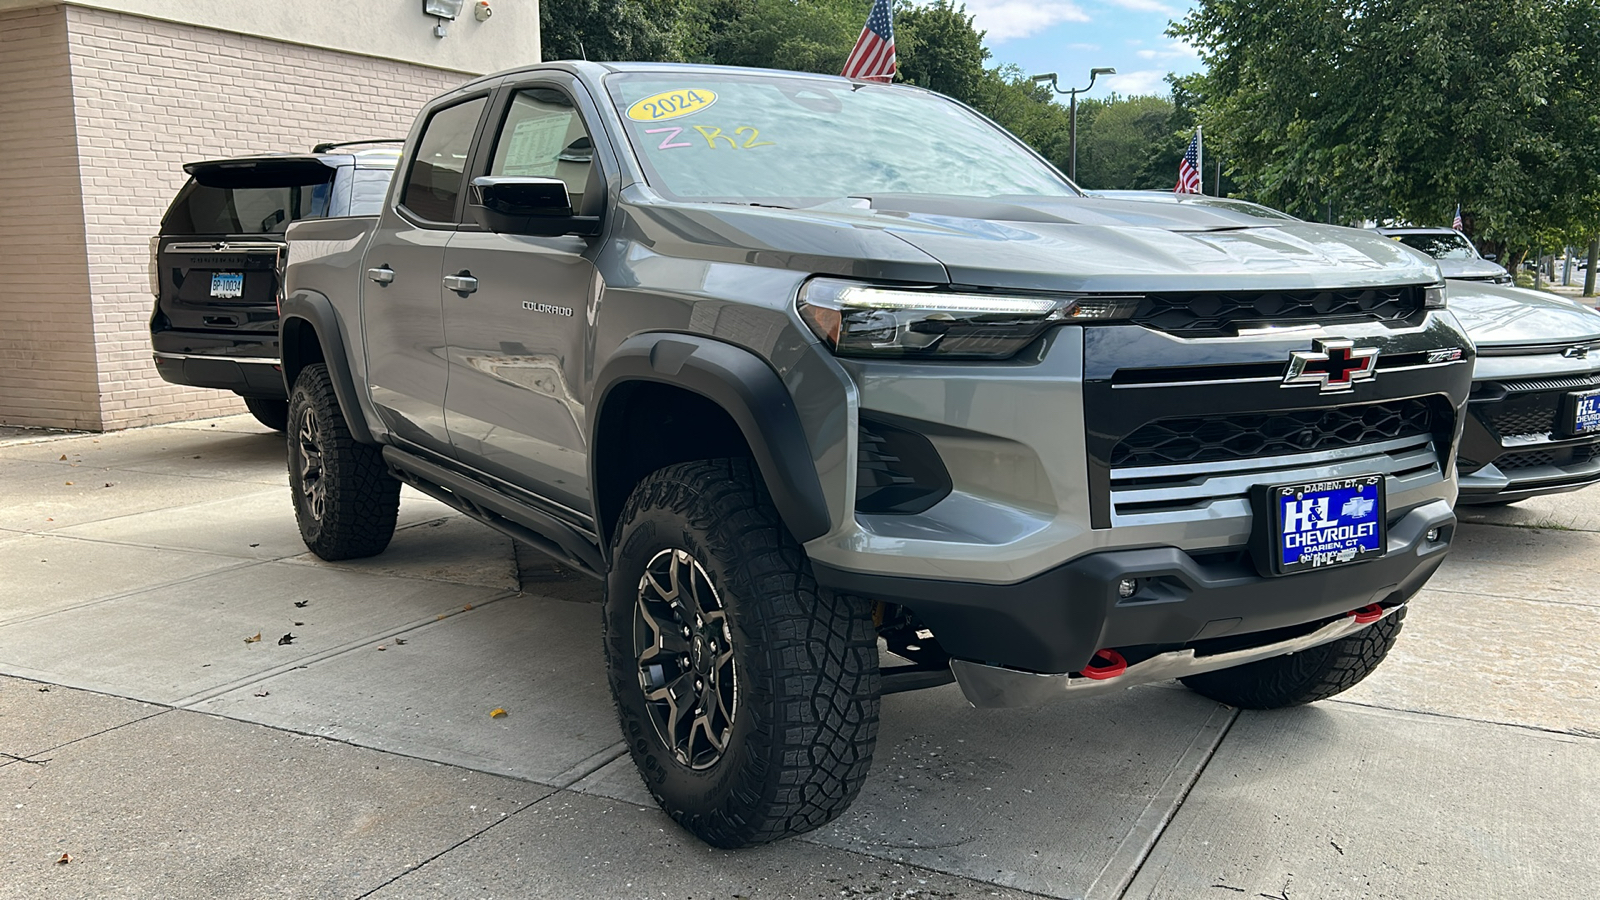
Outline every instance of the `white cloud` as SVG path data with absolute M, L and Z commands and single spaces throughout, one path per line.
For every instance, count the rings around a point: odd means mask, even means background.
M 1150 60 L 1185 59 L 1198 59 L 1198 53 L 1195 48 L 1183 41 L 1173 41 L 1158 49 L 1146 49 L 1137 51 L 1136 55 L 1141 59 Z
M 1166 95 L 1170 92 L 1165 80 L 1168 71 L 1160 69 L 1150 69 L 1121 73 L 1106 79 L 1105 84 L 1109 89 L 1122 96 L 1155 95 Z
M 1158 0 L 1107 0 L 1112 4 L 1131 11 L 1160 13 L 1175 18 L 1179 11 L 1171 6 Z
M 966 7 L 968 13 L 974 16 L 976 28 L 986 32 L 986 43 L 997 44 L 1011 39 L 1028 37 L 1063 22 L 1086 22 L 1090 20 L 1077 3 L 1066 0 L 968 0 Z

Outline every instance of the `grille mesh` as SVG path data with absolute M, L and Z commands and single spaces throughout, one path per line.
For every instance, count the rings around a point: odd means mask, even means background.
M 1513 452 L 1504 454 L 1495 460 L 1495 466 L 1503 471 L 1512 471 L 1542 466 L 1561 466 L 1581 464 L 1593 461 L 1599 449 L 1594 443 L 1564 448 L 1557 448 L 1545 450 Z
M 1435 422 L 1430 404 L 1421 398 L 1399 401 L 1308 410 L 1163 419 L 1147 423 L 1119 442 L 1112 452 L 1111 465 L 1121 467 L 1252 459 L 1260 457 L 1336 449 L 1400 437 L 1432 433 Z
M 1534 435 L 1549 436 L 1557 428 L 1558 396 L 1537 396 L 1523 402 L 1495 404 L 1485 412 L 1488 424 L 1501 437 Z
M 1192 334 L 1228 332 L 1237 325 L 1264 322 L 1324 321 L 1342 318 L 1381 321 L 1396 321 L 1408 319 L 1420 310 L 1423 289 L 1413 286 L 1379 288 L 1290 292 L 1190 293 L 1150 294 L 1143 298 L 1133 318 L 1136 323 L 1167 332 Z

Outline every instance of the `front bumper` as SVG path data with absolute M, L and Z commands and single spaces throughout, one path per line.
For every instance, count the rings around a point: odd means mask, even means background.
M 1397 605 L 1416 593 L 1444 560 L 1457 521 L 1447 502 L 1433 501 L 1409 510 L 1390 523 L 1385 556 L 1369 562 L 1278 577 L 1260 576 L 1245 551 L 1194 555 L 1173 547 L 1109 551 L 1089 554 L 1020 583 L 1002 585 L 945 581 L 847 571 L 813 561 L 816 578 L 831 589 L 906 606 L 933 632 L 943 649 L 955 659 L 1035 673 L 1062 674 L 1082 671 L 1098 649 L 1153 648 L 1162 653 L 1201 640 L 1246 635 L 1330 619 L 1371 604 Z M 1119 598 L 1118 587 L 1123 579 L 1135 579 L 1138 588 L 1131 598 Z M 1436 528 L 1436 541 L 1426 538 Z
M 1491 504 L 1574 490 L 1600 482 L 1600 433 L 1576 436 L 1567 433 L 1563 419 L 1565 397 L 1571 393 L 1600 389 L 1600 365 L 1586 358 L 1564 359 L 1555 354 L 1479 356 L 1458 458 L 1460 505 Z
M 977 708 L 1035 706 L 1062 697 L 1080 698 L 1117 691 L 1141 684 L 1191 676 L 1295 653 L 1347 637 L 1386 617 L 1403 613 L 1403 604 L 1384 608 L 1369 617 L 1356 610 L 1306 634 L 1244 648 L 1201 654 L 1194 647 L 1168 651 L 1128 666 L 1120 675 L 1096 678 L 1077 674 L 1041 674 L 959 660 L 951 661 L 951 668 L 967 700 Z

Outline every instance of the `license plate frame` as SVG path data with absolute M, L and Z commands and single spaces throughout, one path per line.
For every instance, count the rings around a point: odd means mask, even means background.
M 1563 399 L 1561 426 L 1569 437 L 1582 437 L 1600 434 L 1600 389 L 1567 393 Z
M 1257 526 L 1253 549 L 1258 570 L 1264 575 L 1280 576 L 1350 565 L 1382 557 L 1386 551 L 1387 529 L 1387 505 L 1385 476 L 1374 473 L 1256 487 L 1252 495 Z
M 210 289 L 210 297 L 214 299 L 234 299 L 243 297 L 244 277 L 243 273 L 225 273 L 219 272 L 212 275 Z

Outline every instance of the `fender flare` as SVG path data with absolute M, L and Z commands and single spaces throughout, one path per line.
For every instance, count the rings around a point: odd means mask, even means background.
M 831 529 L 831 518 L 808 440 L 793 399 L 777 372 L 764 360 L 747 350 L 713 338 L 675 333 L 643 333 L 625 340 L 605 364 L 595 383 L 590 424 L 590 485 L 599 485 L 597 447 L 608 395 L 617 387 L 633 382 L 653 382 L 689 390 L 713 402 L 731 417 L 747 443 L 783 522 L 797 541 L 803 543 L 826 534 Z M 596 505 L 596 523 L 601 542 L 608 542 L 612 522 L 599 521 L 603 513 Z
M 308 362 L 301 354 L 301 329 L 309 327 L 315 334 L 339 404 L 352 437 L 360 443 L 377 444 L 364 416 L 352 376 L 339 317 L 330 300 L 319 292 L 300 288 L 287 296 L 280 305 L 280 344 L 286 392 L 291 395 L 297 374 Z

